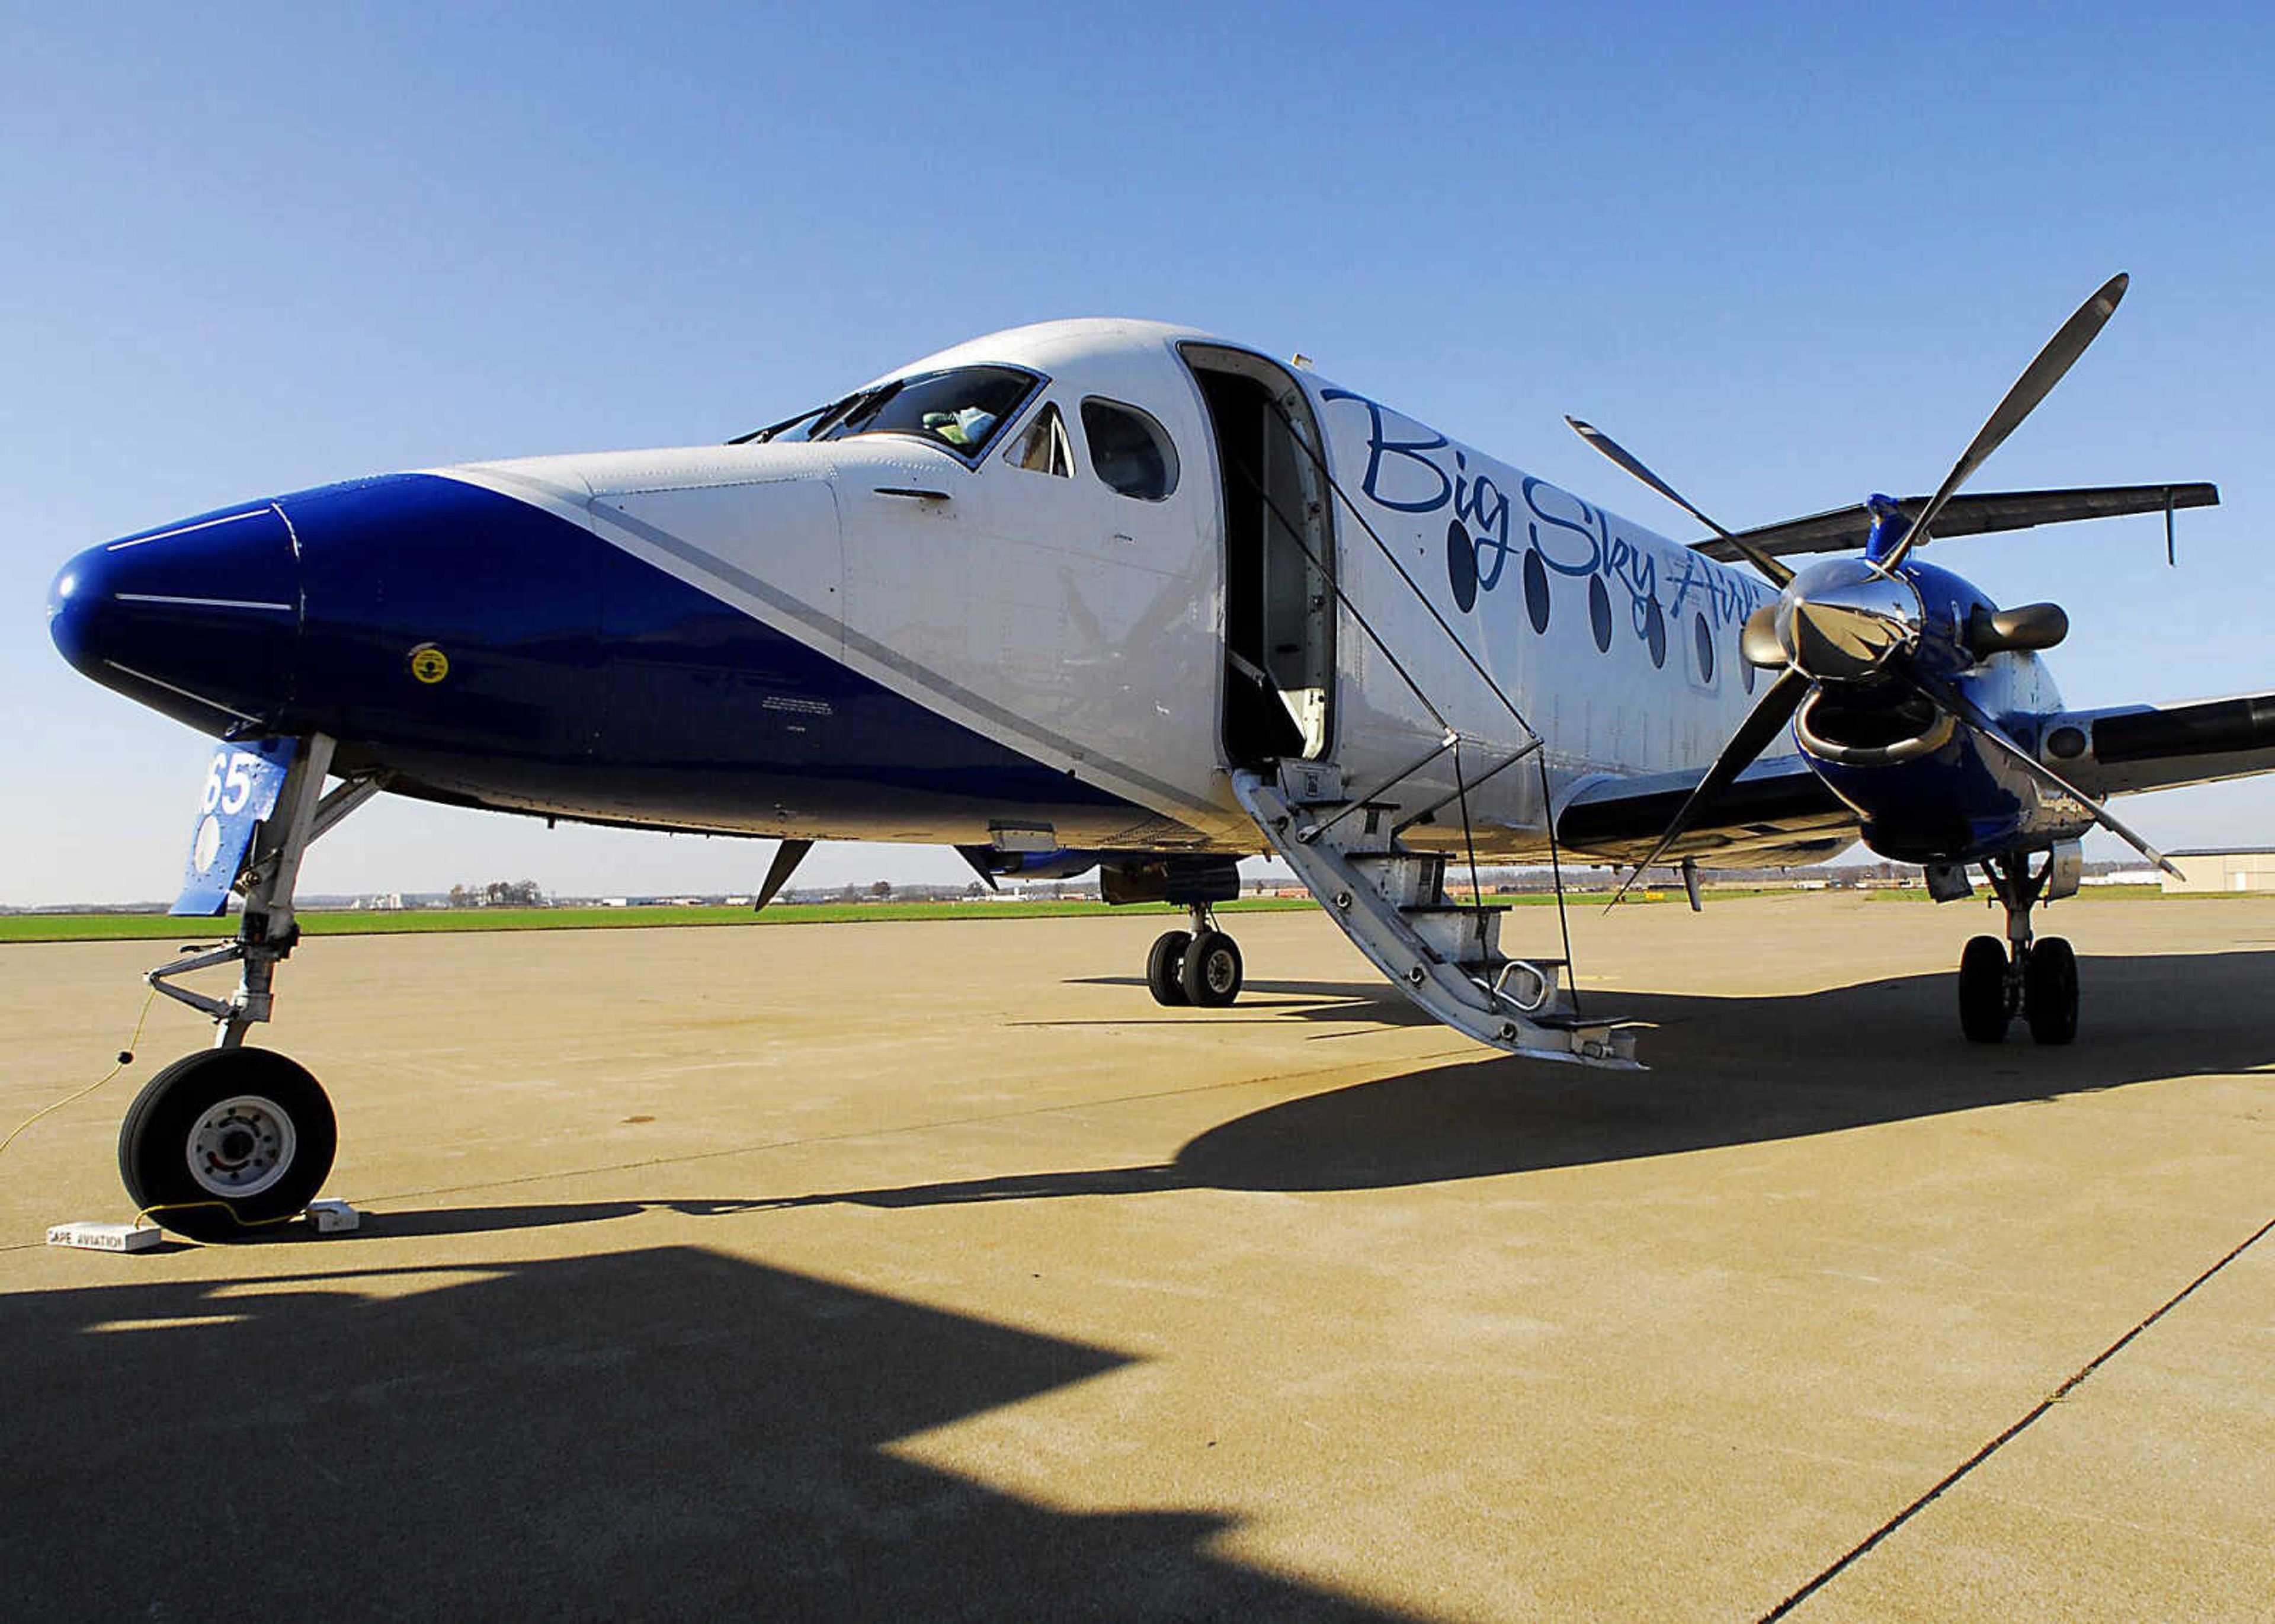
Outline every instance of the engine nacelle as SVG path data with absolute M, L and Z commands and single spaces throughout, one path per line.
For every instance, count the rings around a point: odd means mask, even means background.
M 1889 859 L 1927 864 L 1966 864 L 1992 855 L 2076 839 L 2092 822 L 2084 804 L 2050 791 L 1897 672 L 1862 681 L 1819 681 L 1795 713 L 1794 738 L 1831 789 L 1858 815 L 1866 845 Z M 1917 643 L 1905 656 L 1916 671 L 1956 691 L 2026 743 L 2036 737 L 2036 720 L 2059 713 L 2062 702 L 2033 647 L 2058 641 L 2063 617 L 2052 605 L 1999 611 L 1978 589 L 1954 574 L 1915 559 L 1903 570 L 1922 607 Z

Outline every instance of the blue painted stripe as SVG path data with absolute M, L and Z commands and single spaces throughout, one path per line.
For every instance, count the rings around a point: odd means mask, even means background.
M 670 827 L 769 829 L 853 825 L 873 835 L 1015 808 L 1048 820 L 1055 812 L 1144 822 L 1149 812 L 938 714 L 548 511 L 495 492 L 434 475 L 398 475 L 280 498 L 300 543 L 306 620 L 291 722 L 340 736 L 344 758 L 395 767 L 436 792 L 487 804 Z M 410 671 L 411 651 L 430 643 L 449 657 L 447 679 L 422 684 Z

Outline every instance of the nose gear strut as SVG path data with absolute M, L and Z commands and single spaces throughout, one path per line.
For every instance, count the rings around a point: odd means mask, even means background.
M 161 1070 L 136 1099 L 121 1124 L 119 1159 L 123 1182 L 143 1214 L 192 1239 L 218 1243 L 243 1239 L 297 1216 L 313 1200 L 330 1169 L 337 1133 L 330 1103 L 314 1076 L 283 1055 L 244 1046 L 249 1027 L 272 1018 L 274 971 L 299 940 L 291 899 L 306 847 L 386 786 L 385 775 L 344 782 L 327 794 L 323 788 L 336 747 L 333 737 L 317 733 L 299 741 L 270 815 L 260 824 L 233 884 L 245 899 L 235 940 L 154 969 L 145 978 L 153 989 L 208 1016 L 217 1026 L 214 1044 Z M 227 1000 L 175 985 L 176 978 L 227 963 L 240 965 L 239 986 Z

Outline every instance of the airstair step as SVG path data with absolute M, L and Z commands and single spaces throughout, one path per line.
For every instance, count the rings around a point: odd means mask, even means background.
M 1414 933 L 1442 962 L 1457 963 L 1476 959 L 1492 961 L 1500 958 L 1499 934 L 1505 909 L 1485 909 L 1440 903 L 1401 906 L 1398 910 Z
M 1271 846 L 1294 870 L 1352 942 L 1402 993 L 1448 1027 L 1506 1053 L 1593 1066 L 1633 1069 L 1635 1038 L 1621 1023 L 1568 1016 L 1568 997 L 1561 990 L 1564 961 L 1512 958 L 1500 952 L 1497 937 L 1508 903 L 1453 903 L 1445 894 L 1446 853 L 1402 850 L 1387 827 L 1371 831 L 1356 806 L 1348 819 L 1321 809 L 1337 769 L 1330 763 L 1303 763 L 1303 782 L 1290 785 L 1287 762 L 1275 781 L 1244 768 L 1233 772 L 1231 787 Z
M 1408 859 L 1415 855 L 1394 848 L 1396 804 L 1379 802 L 1342 803 L 1309 809 L 1319 815 L 1307 831 L 1296 837 L 1307 846 L 1329 839 L 1349 857 Z
M 1608 1031 L 1648 1029 L 1653 1023 L 1643 1020 L 1610 1016 L 1583 1016 L 1567 1011 L 1542 1012 L 1529 1017 L 1533 1024 L 1561 1031 L 1576 1031 L 1592 1028 L 1602 1028 Z
M 1375 851 L 1346 848 L 1338 854 L 1345 865 L 1395 908 L 1433 906 L 1442 900 L 1445 859 L 1440 855 L 1392 851 Z

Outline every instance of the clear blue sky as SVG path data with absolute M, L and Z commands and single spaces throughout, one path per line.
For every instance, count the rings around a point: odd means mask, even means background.
M 206 751 L 201 740 L 75 676 L 48 643 L 42 598 L 61 559 L 94 541 L 220 503 L 371 472 L 507 455 L 717 440 L 956 338 L 1047 316 L 1127 313 L 1190 322 L 1317 360 L 1323 372 L 1677 536 L 1685 524 L 1594 458 L 1558 421 L 1571 411 L 1607 427 L 1727 524 L 1757 523 L 1934 482 L 2037 344 L 2112 270 L 2135 274 L 2129 299 L 2100 343 L 1976 482 L 1980 487 L 2216 479 L 2226 505 L 2182 522 L 2182 569 L 2166 571 L 2156 520 L 2120 521 L 1937 549 L 2006 601 L 2056 597 L 2076 623 L 2055 669 L 2078 705 L 2275 689 L 2269 635 L 2275 410 L 2275 34 L 2262 6 L 1498 6 L 1077 7 L 70 7 L 0 4 L 11 93 L 0 105 L 0 460 L 12 502 L 0 545 L 10 754 L 0 903 L 170 895 Z M 347 823 L 311 857 L 310 889 L 419 888 L 524 874 L 568 891 L 746 887 L 764 867 L 764 844 L 569 831 L 520 820 L 383 803 Z M 2132 800 L 2128 816 L 2172 846 L 2275 839 L 2275 783 Z M 811 876 L 955 877 L 948 853 L 824 848 Z

